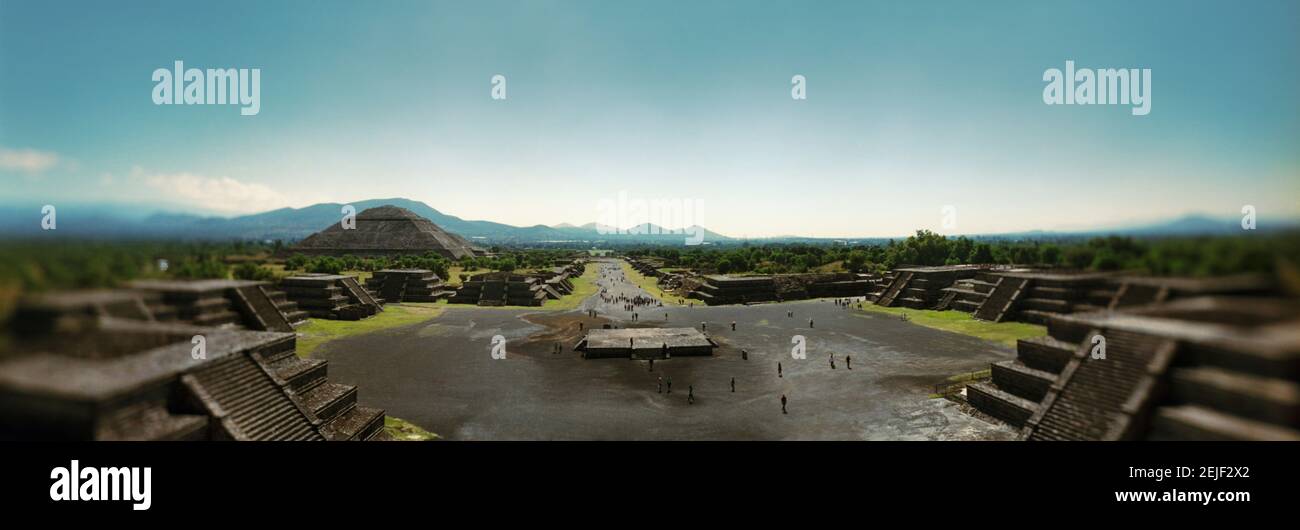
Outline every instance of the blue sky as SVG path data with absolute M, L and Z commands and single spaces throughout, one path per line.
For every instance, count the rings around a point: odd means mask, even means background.
M 1206 2 L 745 2 L 735 1 L 375 2 L 81 2 L 0 0 L 0 202 L 140 204 L 142 208 L 232 215 L 282 207 L 396 196 L 417 199 L 452 215 L 521 225 L 594 222 L 600 201 L 624 192 L 636 198 L 698 200 L 697 222 L 726 235 L 893 236 L 924 227 L 960 234 L 1103 227 L 1196 213 L 1234 217 L 1246 203 L 1257 207 L 1260 219 L 1300 216 L 1300 3 L 1292 1 Z M 261 112 L 247 117 L 231 106 L 153 105 L 151 73 L 177 60 L 198 68 L 261 68 Z M 1042 101 L 1044 69 L 1063 68 L 1066 59 L 1089 68 L 1151 68 L 1152 113 L 1137 118 L 1125 106 L 1047 106 Z M 506 75 L 508 100 L 490 98 L 492 75 Z M 808 100 L 790 98 L 790 78 L 806 76 Z M 941 227 L 946 205 L 956 207 L 956 227 Z

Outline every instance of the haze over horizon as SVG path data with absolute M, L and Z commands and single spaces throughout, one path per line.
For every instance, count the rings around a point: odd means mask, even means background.
M 675 8 L 649 2 L 397 3 L 383 13 L 351 3 L 235 1 L 179 13 L 158 2 L 87 6 L 56 2 L 0 4 L 0 181 L 0 202 L 150 204 L 162 210 L 229 216 L 329 202 L 405 196 L 457 217 L 523 226 L 597 222 L 600 203 L 625 192 L 638 199 L 699 201 L 692 223 L 732 237 L 888 237 L 924 228 L 963 234 L 1087 229 L 1171 219 L 1193 214 L 1232 218 L 1248 203 L 1265 220 L 1300 217 L 1300 110 L 1293 91 L 1300 80 L 1300 3 L 1256 2 L 1247 9 L 1193 1 L 1167 5 L 1082 1 L 1038 6 L 941 2 L 925 5 L 682 4 Z M 1067 59 L 1089 68 L 1151 68 L 1153 81 L 1151 114 L 1133 117 L 1124 106 L 1049 106 L 1042 103 L 1044 69 L 1063 68 Z M 193 68 L 261 68 L 261 105 L 255 117 L 224 105 L 153 105 L 151 73 L 178 60 Z M 790 99 L 793 75 L 806 76 L 808 100 Z M 492 100 L 490 79 L 505 74 L 509 98 Z M 956 209 L 956 228 L 940 230 L 948 205 Z

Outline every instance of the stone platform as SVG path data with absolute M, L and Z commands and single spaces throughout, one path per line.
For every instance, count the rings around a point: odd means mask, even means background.
M 704 333 L 693 328 L 626 328 L 624 329 L 592 329 L 575 345 L 574 350 L 582 352 L 584 358 L 607 358 L 611 357 L 634 358 L 668 358 L 674 356 L 710 356 L 718 345 Z

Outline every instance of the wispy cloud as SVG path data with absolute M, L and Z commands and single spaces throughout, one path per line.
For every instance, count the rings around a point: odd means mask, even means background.
M 60 163 L 60 157 L 56 153 L 26 148 L 20 149 L 13 149 L 0 146 L 0 170 L 16 171 L 31 175 L 36 175 L 47 171 Z
M 268 210 L 284 206 L 287 201 L 284 195 L 270 187 L 262 184 L 244 182 L 228 177 L 209 177 L 188 173 L 166 174 L 146 174 L 138 168 L 133 173 L 147 185 L 163 195 L 168 202 L 193 207 L 200 210 L 222 213 L 248 213 Z

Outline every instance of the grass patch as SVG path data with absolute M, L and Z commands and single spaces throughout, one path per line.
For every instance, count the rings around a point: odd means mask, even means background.
M 356 321 L 317 319 L 313 318 L 306 324 L 297 329 L 297 352 L 300 357 L 309 357 L 317 347 L 332 340 L 426 321 L 438 317 L 446 308 L 435 304 L 406 304 L 392 304 L 385 306 L 384 311 L 370 318 Z
M 461 273 L 471 276 L 484 273 L 493 272 L 488 269 L 480 267 L 470 269 L 466 269 L 458 265 L 448 267 L 447 279 L 446 277 L 443 282 L 450 286 L 457 287 L 461 286 L 463 282 L 460 277 Z
M 984 369 L 977 371 L 953 375 L 947 378 L 944 383 L 935 385 L 935 392 L 930 394 L 930 398 L 943 398 L 951 396 L 958 393 L 969 384 L 990 379 L 991 377 L 991 369 Z
M 407 421 L 391 416 L 386 416 L 384 428 L 387 434 L 395 441 L 432 441 L 441 438 L 436 434 L 425 430 Z
M 598 268 L 588 265 L 580 276 L 570 278 L 573 288 L 570 294 L 561 296 L 561 298 L 552 300 L 546 300 L 542 307 L 549 310 L 564 310 L 575 309 L 583 301 L 597 292 L 596 279 L 598 275 Z
M 351 276 L 355 277 L 358 283 L 364 286 L 366 281 L 372 277 L 373 277 L 373 272 L 369 271 L 352 270 L 348 271 L 340 271 L 341 275 Z
M 956 310 L 940 311 L 878 306 L 870 303 L 864 303 L 862 311 L 893 315 L 900 318 L 905 313 L 911 322 L 923 326 L 971 336 L 1008 345 L 1014 348 L 1018 339 L 1025 339 L 1044 336 L 1048 333 L 1045 326 L 1018 322 L 1003 322 L 995 323 L 975 319 L 971 314 Z
M 666 305 L 680 306 L 684 304 L 678 301 L 681 297 L 665 291 L 658 286 L 656 278 L 646 276 L 634 269 L 627 261 L 622 261 L 620 265 L 627 279 L 660 300 Z

